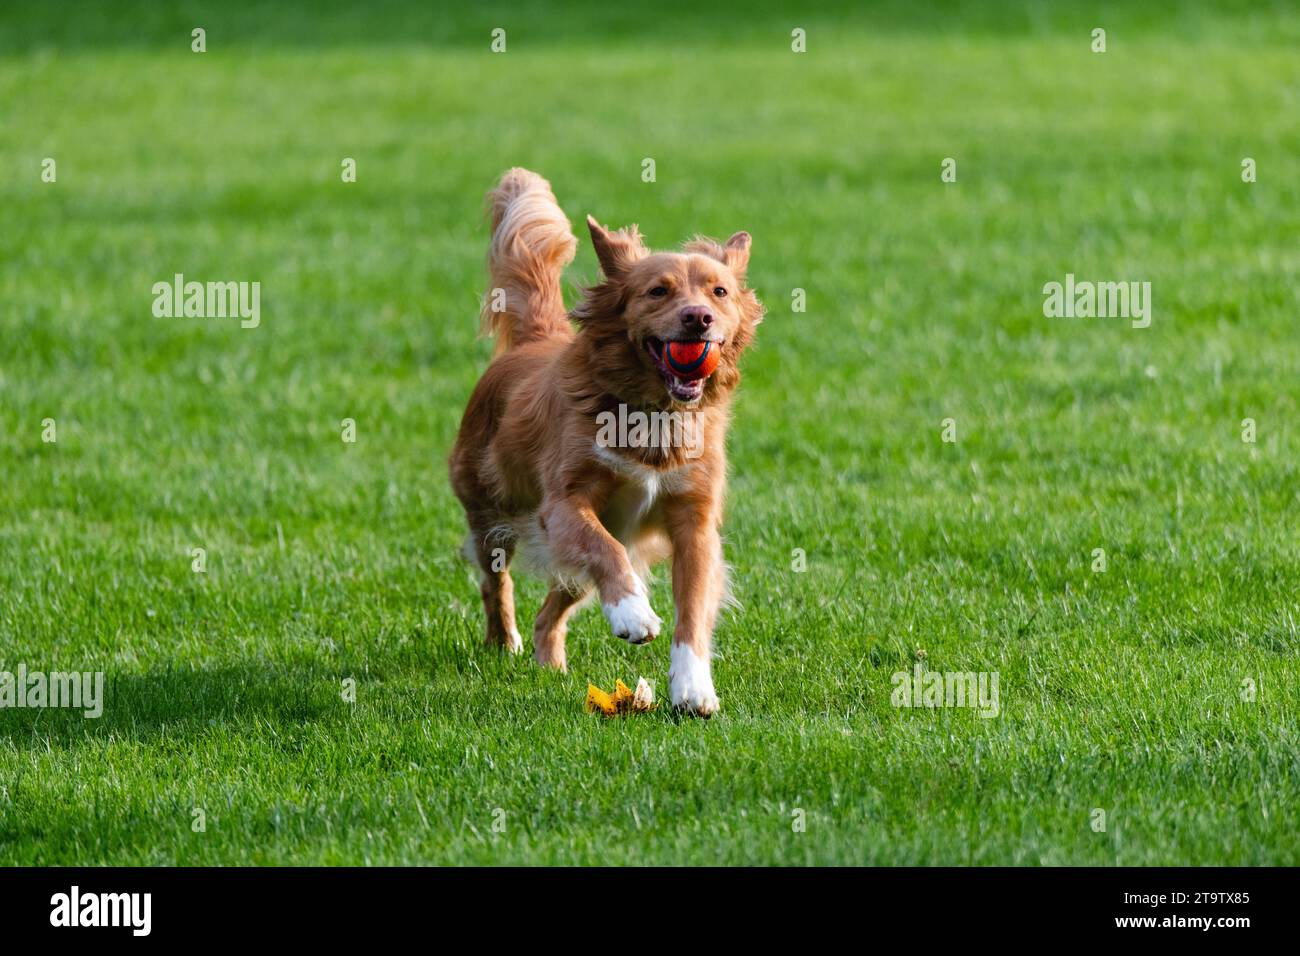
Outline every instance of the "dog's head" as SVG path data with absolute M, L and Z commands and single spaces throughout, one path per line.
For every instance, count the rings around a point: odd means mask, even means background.
M 646 249 L 635 226 L 611 232 L 588 216 L 588 225 L 605 281 L 587 290 L 573 313 L 591 343 L 596 383 L 622 400 L 648 407 L 709 404 L 727 396 L 739 382 L 738 360 L 762 318 L 763 307 L 744 281 L 752 242 L 748 233 L 738 232 L 723 245 L 704 238 L 688 242 L 680 253 L 652 253 Z M 706 343 L 717 351 L 718 367 L 704 379 L 679 375 L 665 359 L 665 343 Z

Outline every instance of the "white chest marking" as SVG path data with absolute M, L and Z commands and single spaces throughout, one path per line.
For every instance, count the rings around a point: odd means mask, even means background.
M 668 470 L 657 469 L 628 458 L 598 444 L 593 444 L 594 453 L 600 461 L 625 480 L 611 497 L 601 515 L 607 528 L 616 538 L 625 543 L 634 537 L 643 520 L 663 494 L 671 494 L 682 488 L 694 464 L 690 463 Z
M 621 455 L 614 451 L 597 443 L 593 443 L 594 454 L 602 463 L 621 476 L 650 490 L 653 496 L 657 496 L 660 491 L 672 493 L 684 487 L 685 481 L 695 463 L 690 462 L 672 469 L 657 469 Z

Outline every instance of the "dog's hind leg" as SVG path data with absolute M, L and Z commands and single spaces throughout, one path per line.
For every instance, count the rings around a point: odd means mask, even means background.
M 486 646 L 503 647 L 513 654 L 522 651 L 522 640 L 516 625 L 512 578 L 509 572 L 509 566 L 516 545 L 512 538 L 494 536 L 490 529 L 473 531 L 466 549 L 480 569 L 480 589 L 486 616 Z
M 567 621 L 572 611 L 592 592 L 589 587 L 574 591 L 557 582 L 552 582 L 550 589 L 537 616 L 534 629 L 535 661 L 543 666 L 554 667 L 561 671 L 567 671 L 566 643 Z

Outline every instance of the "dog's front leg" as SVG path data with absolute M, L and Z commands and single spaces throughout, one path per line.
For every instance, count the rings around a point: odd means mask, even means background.
M 634 644 L 646 643 L 658 635 L 661 623 L 650 606 L 645 584 L 634 571 L 625 548 L 601 523 L 591 501 L 579 495 L 547 502 L 541 509 L 541 516 L 548 543 L 557 562 L 563 567 L 577 568 L 587 573 L 596 586 L 604 613 L 616 635 Z
M 714 713 L 720 705 L 711 677 L 712 634 L 725 589 L 725 571 L 716 509 L 712 500 L 703 498 L 678 498 L 665 502 L 665 515 L 672 544 L 672 574 L 676 619 L 671 651 L 670 680 L 671 698 L 674 706 L 705 717 Z

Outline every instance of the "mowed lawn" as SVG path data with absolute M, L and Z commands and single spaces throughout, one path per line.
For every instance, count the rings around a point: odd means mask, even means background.
M 805 864 L 1300 864 L 1300 467 L 1299 389 L 1300 13 L 1283 5 L 1025 4 L 820 8 L 675 4 L 655 12 L 328 4 L 295 14 L 271 4 L 6 5 L 0 25 L 0 669 L 104 671 L 108 685 L 102 718 L 55 710 L 0 710 L 0 862 L 11 864 Z M 667 694 L 668 639 L 629 648 L 589 608 L 571 628 L 567 676 L 484 650 L 476 577 L 457 554 L 465 528 L 445 471 L 461 410 L 491 351 L 475 334 L 487 238 L 481 196 L 503 169 L 520 163 L 548 176 L 572 221 L 637 222 L 653 245 L 748 229 L 755 239 L 750 278 L 770 309 L 746 366 L 733 429 L 726 547 L 741 608 L 719 626 L 715 674 L 724 710 L 709 722 L 656 714 L 608 723 L 582 711 L 585 686 L 648 677 Z M 998 673 L 1001 713 L 892 707 L 892 675 L 922 660 L 930 670 Z M 178 273 L 197 280 L 261 282 L 261 320 L 153 318 L 151 286 Z M 1042 287 L 1077 279 L 1151 282 L 1153 320 L 1044 318 Z M 520 616 L 528 647 L 542 584 L 519 579 Z M 585 234 L 571 285 L 597 275 Z M 661 570 L 652 603 L 668 619 L 672 594 Z M 1092 28 L 1107 29 L 1107 53 L 1090 52 Z M 807 29 L 807 53 L 790 51 L 795 27 Z M 940 181 L 943 158 L 957 160 L 957 182 Z M 342 159 L 356 159 L 357 182 L 341 182 Z M 200 25 L 208 52 L 189 51 Z

